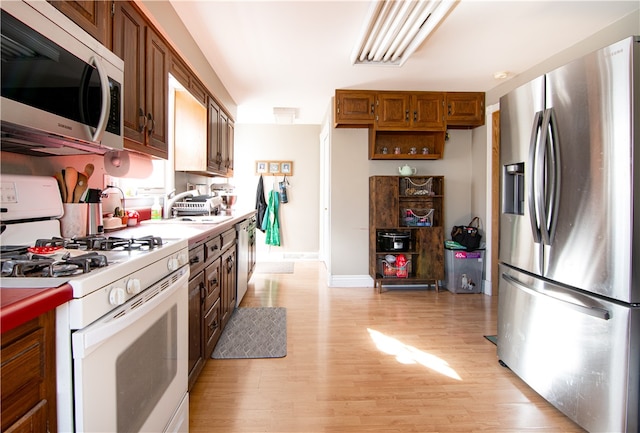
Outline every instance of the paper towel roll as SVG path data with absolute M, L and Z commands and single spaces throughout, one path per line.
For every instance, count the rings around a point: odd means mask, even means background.
M 138 178 L 147 178 L 152 174 L 153 170 L 152 158 L 150 156 L 123 150 L 121 151 L 109 151 L 104 156 L 104 162 L 105 172 L 109 175 L 115 177 Z

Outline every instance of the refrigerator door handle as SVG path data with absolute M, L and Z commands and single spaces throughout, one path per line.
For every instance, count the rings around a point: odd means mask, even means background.
M 538 137 L 542 121 L 543 111 L 537 111 L 534 117 L 530 141 L 528 162 L 530 177 L 529 182 L 524 182 L 527 189 L 527 196 L 529 216 L 532 234 L 534 243 L 540 243 L 541 241 L 540 227 L 538 213 L 536 206 L 538 192 L 535 184 L 536 172 L 535 164 L 538 147 Z
M 502 273 L 502 278 L 506 281 L 516 286 L 531 295 L 538 296 L 547 297 L 559 302 L 566 306 L 579 312 L 590 316 L 604 320 L 610 320 L 611 316 L 610 312 L 606 309 L 598 307 L 577 304 L 564 299 L 559 298 L 537 290 L 535 290 L 530 287 L 516 278 L 506 273 Z M 563 289 L 559 287 L 555 290 L 548 290 L 551 292 L 555 291 L 558 293 L 565 293 L 567 292 Z M 581 298 L 579 294 L 572 292 L 571 295 L 575 298 Z M 550 283 L 546 283 L 546 285 L 553 285 Z M 589 298 L 585 297 L 583 298 L 587 299 Z
M 540 166 L 536 166 L 537 171 L 536 176 L 536 180 L 541 181 L 540 189 L 538 190 L 537 205 L 540 211 L 540 227 L 542 238 L 542 242 L 546 245 L 551 246 L 554 238 L 557 222 L 557 215 L 559 203 L 560 187 L 560 157 L 556 118 L 554 108 L 549 108 L 545 110 L 542 122 L 540 142 L 541 144 L 538 150 L 538 162 L 544 158 L 544 164 Z

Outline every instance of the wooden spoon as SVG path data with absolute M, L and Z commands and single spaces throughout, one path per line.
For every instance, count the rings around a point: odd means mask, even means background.
M 93 164 L 90 163 L 86 165 L 83 172 L 86 176 L 88 180 L 89 179 L 93 173 L 95 168 Z
M 67 188 L 67 199 L 68 199 L 67 203 L 73 203 L 74 195 L 74 190 L 76 186 L 78 178 L 78 173 L 76 169 L 72 167 L 67 167 L 65 171 L 65 181 Z
M 64 178 L 62 172 L 57 172 L 53 175 L 57 180 L 60 191 L 61 197 L 63 203 L 67 202 L 67 189 Z
M 73 195 L 73 203 L 79 203 L 88 187 L 88 180 L 87 176 L 83 173 L 78 173 L 78 178 L 76 186 Z

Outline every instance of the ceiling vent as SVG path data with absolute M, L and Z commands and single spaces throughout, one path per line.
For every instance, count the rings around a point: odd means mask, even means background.
M 351 58 L 353 64 L 391 65 L 402 66 L 410 56 L 443 19 L 457 2 L 453 0 L 434 1 L 430 0 L 376 0 L 372 4 Z

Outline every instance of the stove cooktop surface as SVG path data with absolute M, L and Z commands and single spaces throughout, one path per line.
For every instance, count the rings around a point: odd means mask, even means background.
M 156 261 L 164 259 L 187 248 L 187 242 L 176 239 L 165 239 L 149 236 L 138 238 L 127 238 L 100 236 L 72 239 L 54 238 L 37 240 L 32 247 L 18 246 L 3 246 L 0 255 L 1 269 L 0 288 L 50 288 L 69 283 L 74 287 L 74 297 L 79 297 L 141 269 Z

